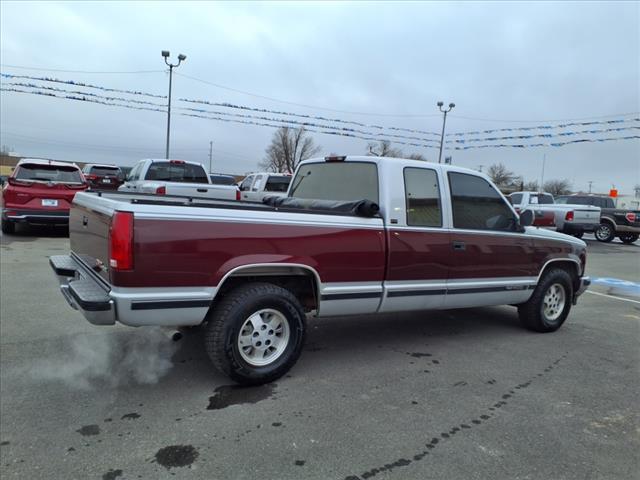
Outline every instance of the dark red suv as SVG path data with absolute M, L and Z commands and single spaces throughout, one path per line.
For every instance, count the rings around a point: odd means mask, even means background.
M 87 189 L 88 185 L 81 171 L 75 164 L 37 159 L 24 159 L 19 162 L 2 190 L 2 205 L 1 228 L 3 233 L 14 233 L 16 223 L 45 224 L 63 225 L 68 224 L 71 203 L 76 193 Z
M 124 180 L 124 175 L 118 166 L 112 165 L 87 164 L 82 170 L 91 190 L 117 190 Z

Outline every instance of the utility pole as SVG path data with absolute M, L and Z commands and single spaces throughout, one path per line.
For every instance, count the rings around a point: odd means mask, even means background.
M 588 181 L 589 187 L 589 192 L 587 193 L 591 194 L 592 192 L 592 184 L 595 182 L 591 181 Z
M 455 107 L 455 103 L 450 103 L 447 110 L 442 108 L 444 104 L 441 100 L 437 104 L 440 111 L 444 113 L 443 122 L 440 145 L 439 154 L 439 159 L 438 163 L 441 163 L 443 147 L 445 130 L 447 114 L 449 112 Z
M 539 191 L 542 192 L 543 190 L 544 179 L 544 175 L 546 159 L 546 152 L 543 156 L 542 173 L 541 178 L 541 182 L 539 187 Z
M 214 142 L 210 141 L 209 158 L 209 173 L 213 173 L 212 170 L 212 151 L 213 143 Z
M 182 61 L 186 60 L 186 55 L 180 54 L 178 56 L 178 64 L 172 64 L 168 62 L 168 58 L 170 55 L 170 51 L 162 51 L 161 53 L 167 66 L 168 65 L 170 69 L 169 72 L 169 84 L 167 116 L 167 123 L 166 146 L 166 159 L 169 159 L 170 133 L 171 104 L 172 80 L 172 72 L 174 67 L 178 67 Z
M 478 170 L 480 173 L 481 173 L 484 166 L 484 165 L 481 164 L 477 167 L 479 167 Z

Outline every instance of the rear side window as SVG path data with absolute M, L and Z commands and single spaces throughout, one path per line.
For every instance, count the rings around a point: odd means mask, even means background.
M 135 181 L 139 180 L 141 170 L 143 167 L 143 162 L 138 162 L 130 171 L 126 179 L 129 181 Z
M 436 172 L 430 169 L 416 168 L 404 168 L 404 175 L 406 207 L 407 216 L 406 220 L 408 225 L 413 226 L 438 227 L 442 227 L 440 196 L 438 181 Z
M 146 175 L 146 180 L 152 180 L 189 183 L 209 183 L 207 176 L 203 166 L 185 163 L 163 162 L 153 162 L 149 168 Z
M 515 217 L 508 205 L 492 185 L 483 178 L 472 175 L 454 172 L 448 173 L 452 199 L 453 222 L 455 228 L 481 230 L 513 231 L 515 224 Z
M 291 181 L 291 177 L 277 176 L 269 176 L 265 186 L 264 190 L 270 192 L 286 192 Z
M 289 196 L 293 197 L 310 199 L 344 201 L 350 201 L 366 199 L 379 204 L 378 181 L 378 175 L 376 163 L 360 162 L 327 162 L 325 163 L 311 163 L 299 168 L 293 181 Z
M 18 166 L 15 178 L 19 180 L 25 180 L 47 182 L 72 183 L 84 183 L 80 171 L 77 167 L 67 166 L 47 165 L 25 164 Z
M 508 198 L 511 204 L 516 205 L 520 205 L 522 201 L 523 195 L 522 193 L 513 193 L 515 194 L 511 194 Z

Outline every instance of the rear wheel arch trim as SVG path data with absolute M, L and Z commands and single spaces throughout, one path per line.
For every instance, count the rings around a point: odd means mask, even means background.
M 305 264 L 279 262 L 275 263 L 268 262 L 266 263 L 246 264 L 235 267 L 228 271 L 222 278 L 216 287 L 216 292 L 211 302 L 215 301 L 217 294 L 224 285 L 227 280 L 235 276 L 243 270 L 247 270 L 261 268 L 271 268 L 282 271 L 287 268 L 298 268 L 311 273 L 315 284 L 315 293 L 318 305 L 320 303 L 322 283 L 319 273 L 312 267 Z

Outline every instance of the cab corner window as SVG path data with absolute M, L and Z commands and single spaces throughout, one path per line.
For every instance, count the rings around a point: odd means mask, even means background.
M 453 172 L 449 172 L 448 176 L 450 185 L 454 228 L 481 230 L 514 231 L 516 223 L 516 219 L 511 209 L 492 185 L 484 179 L 475 175 Z
M 404 174 L 406 209 L 406 221 L 408 226 L 437 227 L 442 227 L 440 196 L 437 175 L 434 170 L 421 168 L 404 168 Z

